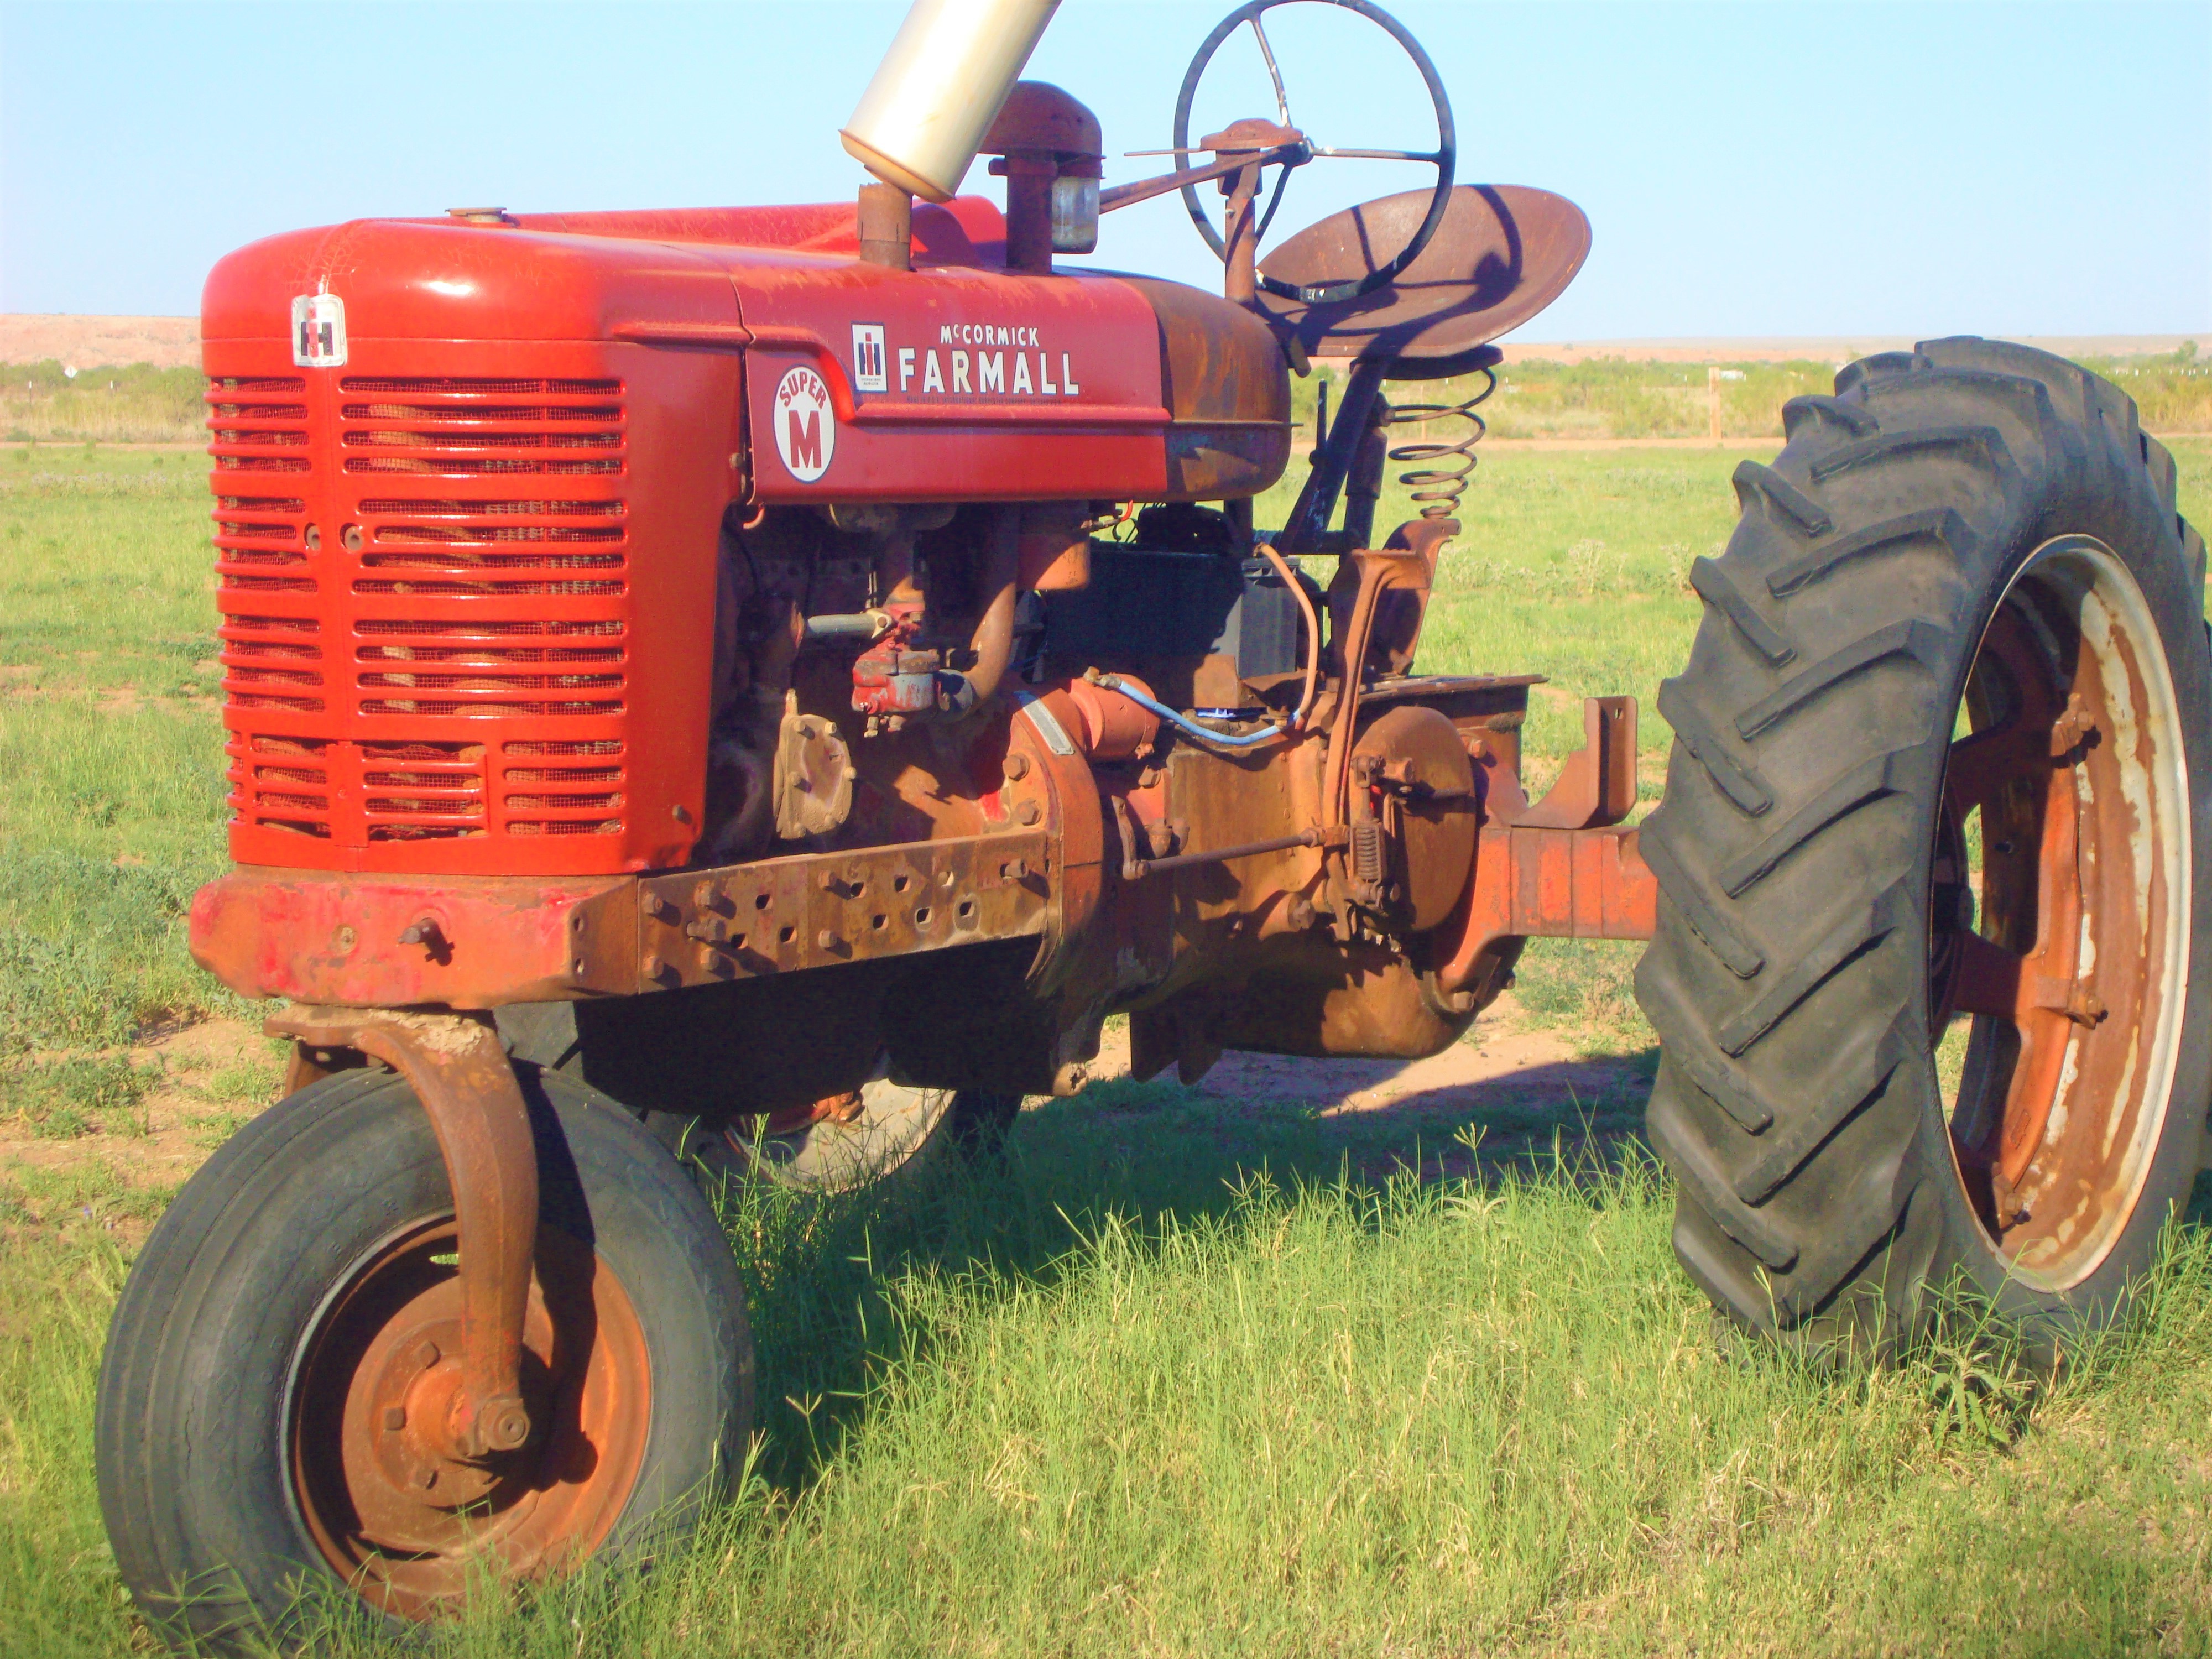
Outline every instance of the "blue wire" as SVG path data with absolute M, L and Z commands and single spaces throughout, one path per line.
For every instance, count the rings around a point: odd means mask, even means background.
M 1260 732 L 1241 736 L 1216 732 L 1194 724 L 1180 714 L 1109 674 L 1102 676 L 1096 683 L 1139 704 L 1195 739 L 1228 748 L 1247 748 L 1285 734 L 1288 726 L 1278 725 Z

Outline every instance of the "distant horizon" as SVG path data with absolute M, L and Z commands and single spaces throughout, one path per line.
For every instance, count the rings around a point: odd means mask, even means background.
M 1454 100 L 1462 181 L 1525 182 L 1575 198 L 1595 229 L 1589 264 L 1532 331 L 1553 340 L 2212 335 L 2212 8 L 2197 0 L 1945 0 L 1906 7 L 1866 0 L 1389 1 L 1432 56 Z M 570 4 L 451 0 L 0 3 L 0 312 L 75 315 L 191 315 L 208 268 L 232 248 L 285 229 L 495 200 L 518 210 L 847 199 L 861 176 L 835 137 L 906 9 L 902 0 Z M 1165 144 L 1182 66 L 1227 1 L 1066 0 L 1029 69 L 1089 102 L 1105 127 L 1109 184 L 1161 166 L 1123 153 Z M 1286 7 L 1269 19 L 1297 122 L 1335 144 L 1420 148 L 1434 141 L 1427 100 L 1406 59 L 1370 25 L 1333 8 Z M 1212 287 L 1219 270 L 1170 194 L 1109 218 L 1097 261 Z M 1422 179 L 1407 164 L 1317 161 L 1291 183 L 1277 234 Z M 1191 127 L 1273 107 L 1256 53 L 1242 33 L 1224 46 Z M 979 163 L 964 188 L 997 194 Z
M 1607 358 L 1634 362 L 1841 362 L 1880 350 L 1898 349 L 1935 336 L 1876 331 L 1820 335 L 1704 335 L 1555 338 L 1539 331 L 1500 338 L 1506 362 L 1533 360 L 1573 362 Z M 0 362 L 21 364 L 51 359 L 85 368 L 119 368 L 143 362 L 156 368 L 184 367 L 198 361 L 198 317 L 192 314 L 48 313 L 0 313 Z M 2068 356 L 2122 358 L 2170 356 L 2192 342 L 2202 345 L 2212 362 L 2212 339 L 2190 333 L 2075 333 L 2002 336 Z M 130 356 L 148 325 L 163 325 L 166 350 Z M 64 332 L 86 337 L 78 342 L 58 341 L 52 337 Z M 1340 363 L 1346 359 L 1317 356 L 1316 362 Z

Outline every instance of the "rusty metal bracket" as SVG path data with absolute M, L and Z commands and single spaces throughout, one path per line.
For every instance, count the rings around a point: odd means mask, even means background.
M 446 1428 L 459 1457 L 474 1458 L 520 1448 L 529 1437 L 532 1422 L 520 1389 L 520 1359 L 538 1215 L 538 1161 L 528 1109 L 509 1060 L 490 1021 L 479 1016 L 296 1006 L 265 1022 L 264 1031 L 312 1048 L 354 1050 L 393 1066 L 410 1085 L 430 1120 L 453 1192 L 457 1219 L 462 1298 L 461 1377 Z
M 1632 696 L 1585 698 L 1583 707 L 1585 745 L 1569 758 L 1550 790 L 1535 804 L 1492 819 L 1514 827 L 1569 830 L 1595 829 L 1618 824 L 1632 810 L 1636 800 L 1637 704 Z
M 1057 839 L 1043 826 L 1032 830 L 805 855 L 644 878 L 639 884 L 639 929 L 634 946 L 637 990 L 648 991 L 716 983 L 1043 933 L 1049 921 Z
M 1657 884 L 1640 852 L 1640 830 L 1613 826 L 1582 830 L 1492 825 L 1482 829 L 1473 878 L 1451 918 L 1437 931 L 1434 954 L 1437 983 L 1443 993 L 1453 995 L 1485 980 L 1486 964 L 1506 941 L 1537 936 L 1649 939 L 1656 927 Z

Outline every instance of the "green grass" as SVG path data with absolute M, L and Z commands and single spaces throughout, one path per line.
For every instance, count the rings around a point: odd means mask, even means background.
M 2212 1236 L 2179 1224 L 2130 1328 L 2038 1387 L 1993 1351 L 1954 1340 L 1881 1373 L 1841 1378 L 1716 1341 L 1703 1302 L 1671 1261 L 1665 1182 L 1620 1137 L 1638 1109 L 1633 1085 L 1560 1115 L 1510 1103 L 1453 1118 L 1231 1108 L 1170 1085 L 1113 1085 L 1024 1115 L 1006 1166 L 890 1200 L 800 1206 L 753 1194 L 726 1216 L 762 1348 L 760 1444 L 744 1497 L 647 1579 L 574 1583 L 458 1630 L 439 1650 L 465 1655 L 1589 1652 L 2045 1655 L 2212 1652 Z M 197 464 L 42 448 L 0 469 L 0 1117 L 127 1135 L 145 1073 L 124 1044 L 149 1024 L 230 1006 L 183 957 L 182 906 L 222 859 L 219 728 L 203 665 L 211 603 Z M 1587 692 L 1651 693 L 1681 659 L 1696 614 L 1678 571 L 1728 532 L 1734 450 L 1494 453 L 1480 470 L 1435 607 L 1423 667 L 1549 673 L 1528 736 L 1539 776 L 1579 738 L 1576 700 Z M 88 1419 L 100 1342 L 131 1246 L 167 1198 L 94 1164 L 0 1170 L 0 1650 L 124 1655 L 148 1641 L 122 1600 L 91 1488 Z M 1625 978 L 1634 947 L 1540 942 L 1523 961 L 1523 1006 L 1601 1052 L 1649 1056 Z M 2185 512 L 2212 520 L 2212 443 L 2180 444 Z M 1442 1155 L 1449 1176 L 1422 1187 L 1386 1175 Z M 1655 784 L 1666 735 L 1646 712 L 1645 776 Z M 370 1651 L 360 1632 L 334 1626 L 325 1651 Z
M 2197 1654 L 2212 1624 L 2203 1423 L 2212 1407 L 2212 1244 L 2200 1228 L 2177 1229 L 2135 1324 L 2045 1387 L 1964 1334 L 1872 1375 L 1838 1376 L 1720 1344 L 1667 1247 L 1668 1194 L 1648 1165 L 1492 1172 L 1486 1182 L 1367 1187 L 1332 1176 L 1340 1152 L 1315 1125 L 1272 1115 L 1257 1126 L 1273 1176 L 1172 1097 L 1138 1123 L 1067 1105 L 1025 1117 L 1005 1172 L 945 1182 L 909 1205 L 740 1203 L 729 1218 L 761 1343 L 764 1438 L 742 1498 L 649 1578 L 566 1586 L 455 1632 L 439 1650 L 460 1655 L 1540 1652 Z M 135 1640 L 97 1525 L 85 1455 L 91 1375 L 124 1257 L 90 1214 L 61 1234 L 11 1248 L 0 1283 L 0 1594 L 19 1651 L 122 1654 Z M 388 1652 L 336 1619 L 318 1651 Z
M 60 362 L 51 359 L 28 364 L 0 364 L 0 437 L 10 441 L 201 441 L 204 435 L 205 377 L 190 367 L 161 369 L 142 363 L 122 367 L 82 369 L 71 380 Z
M 216 698 L 211 564 L 204 465 L 201 458 L 43 448 L 0 457 L 0 562 L 6 603 L 0 606 L 0 1060 L 33 1050 L 112 1047 L 151 1024 L 236 1006 L 188 961 L 182 921 L 193 890 L 222 869 L 222 740 Z

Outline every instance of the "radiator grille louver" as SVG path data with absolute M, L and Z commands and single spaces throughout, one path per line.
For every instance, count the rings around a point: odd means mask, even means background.
M 223 690 L 236 730 L 228 748 L 233 814 L 261 830 L 328 841 L 334 832 L 327 739 L 271 732 L 272 723 L 309 728 L 325 722 L 331 712 L 321 662 L 320 620 L 311 614 L 286 616 L 226 605 L 218 633 Z M 229 376 L 211 379 L 206 395 L 215 468 L 214 538 L 218 585 L 225 598 L 311 604 L 319 590 L 307 538 L 308 503 L 306 495 L 267 495 L 268 484 L 232 487 L 225 474 L 292 474 L 279 488 L 307 489 L 313 462 L 306 453 L 269 454 L 268 451 L 306 451 L 309 446 L 309 413 L 304 378 Z
M 477 837 L 487 833 L 483 744 L 462 742 L 366 743 L 360 745 L 368 838 L 371 842 Z
M 228 746 L 233 810 L 257 827 L 326 840 L 331 836 L 331 804 L 329 755 L 334 746 L 330 741 L 256 734 L 234 734 Z
M 354 689 L 361 714 L 471 722 L 489 720 L 587 720 L 623 713 L 628 658 L 620 606 L 627 593 L 627 504 L 621 494 L 623 409 L 618 380 L 383 378 L 355 376 L 339 381 L 342 465 L 368 489 L 356 507 L 364 535 L 351 591 L 364 600 L 465 602 L 467 615 L 367 615 L 355 624 Z M 408 834 L 477 834 L 487 822 L 511 836 L 621 833 L 622 743 L 609 738 L 604 775 L 565 788 L 489 789 L 481 754 L 476 757 L 474 807 L 464 814 L 454 797 L 392 788 L 374 797 L 393 804 L 446 802 L 443 817 L 410 813 Z M 554 620 L 502 612 L 504 605 L 553 599 L 589 612 Z M 439 481 L 432 493 L 389 494 L 401 474 Z M 539 479 L 518 493 L 510 478 Z
M 367 868 L 495 870 L 562 865 L 541 837 L 623 836 L 630 797 L 624 721 L 631 714 L 631 562 L 625 388 L 620 379 L 347 374 L 215 375 L 208 391 L 230 796 L 239 832 L 264 836 L 249 859 Z M 499 853 L 507 836 L 536 841 L 537 853 Z

